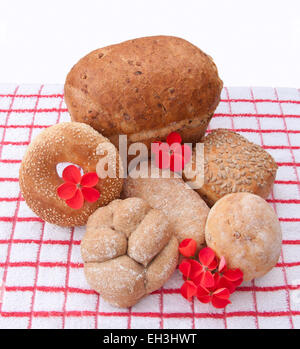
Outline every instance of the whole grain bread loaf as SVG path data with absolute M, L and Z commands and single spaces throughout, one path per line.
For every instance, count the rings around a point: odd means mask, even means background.
M 183 39 L 170 36 L 155 36 L 135 39 L 98 49 L 90 53 L 81 59 L 73 67 L 66 78 L 65 87 L 65 99 L 72 121 L 80 121 L 88 124 L 108 138 L 118 147 L 118 134 L 126 134 L 128 138 L 128 143 L 143 142 L 149 147 L 151 142 L 155 140 L 165 140 L 168 134 L 173 131 L 179 131 L 184 142 L 196 142 L 201 139 L 214 112 L 219 102 L 221 90 L 223 84 L 218 75 L 217 69 L 212 59 L 197 47 Z

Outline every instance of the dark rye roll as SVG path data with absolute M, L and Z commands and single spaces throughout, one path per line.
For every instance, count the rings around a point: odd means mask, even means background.
M 175 131 L 180 133 L 184 142 L 197 142 L 203 137 L 209 122 L 219 102 L 221 90 L 223 85 L 218 75 L 217 69 L 212 59 L 198 48 L 187 41 L 180 38 L 168 36 L 154 36 L 135 39 L 98 49 L 83 57 L 70 71 L 65 81 L 65 100 L 72 120 L 87 123 L 102 134 L 107 137 L 117 146 L 119 134 L 124 134 L 128 136 L 128 143 L 143 142 L 149 147 L 150 143 L 155 140 L 164 141 L 170 132 Z

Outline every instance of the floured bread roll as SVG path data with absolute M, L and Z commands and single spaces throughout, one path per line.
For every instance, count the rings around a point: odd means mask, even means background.
M 160 178 L 149 178 L 150 170 L 153 172 L 156 170 L 153 165 L 148 167 L 141 166 L 140 174 L 140 178 L 131 178 L 130 173 L 124 182 L 122 197 L 139 197 L 147 201 L 151 207 L 161 210 L 167 217 L 171 225 L 172 230 L 179 243 L 186 238 L 191 238 L 195 240 L 199 249 L 205 245 L 204 230 L 209 208 L 197 193 L 186 185 L 183 180 L 174 174 L 172 178 L 162 178 L 168 174 L 166 170 L 160 170 Z
M 224 256 L 229 268 L 240 268 L 244 274 L 244 280 L 250 280 L 262 276 L 275 266 L 280 255 L 282 237 L 280 225 L 277 217 L 273 209 L 265 200 L 258 196 L 250 193 L 236 193 L 234 194 L 229 194 L 220 199 L 211 209 L 206 223 L 205 234 L 207 245 L 213 249 L 219 257 Z
M 237 192 L 250 192 L 260 196 L 263 198 L 267 198 L 272 189 L 276 174 L 277 169 L 277 165 L 271 155 L 258 145 L 252 143 L 242 136 L 232 131 L 225 129 L 215 129 L 203 139 L 204 147 L 204 183 L 200 188 L 196 190 L 210 206 L 226 194 Z M 195 153 L 193 153 L 193 162 L 195 162 Z
M 120 307 L 128 307 L 134 305 L 143 297 L 161 287 L 173 273 L 176 267 L 178 259 L 178 241 L 173 235 L 170 225 L 164 213 L 159 210 L 151 208 L 146 201 L 139 198 L 129 198 L 125 200 L 115 200 L 107 206 L 95 211 L 88 221 L 86 231 L 81 243 L 81 252 L 84 263 L 84 270 L 87 281 L 93 289 L 100 293 L 103 298 L 113 305 Z

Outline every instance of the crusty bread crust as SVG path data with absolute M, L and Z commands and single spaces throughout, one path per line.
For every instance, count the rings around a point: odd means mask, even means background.
M 27 204 L 32 210 L 36 214 L 47 222 L 63 226 L 75 226 L 84 225 L 89 217 L 98 207 L 106 205 L 111 201 L 119 197 L 122 188 L 123 180 L 117 177 L 101 179 L 95 188 L 99 190 L 101 194 L 99 200 L 93 203 L 85 201 L 83 207 L 77 210 L 70 208 L 63 200 L 59 198 L 56 191 L 58 186 L 64 182 L 58 175 L 56 169 L 57 164 L 65 162 L 73 163 L 78 165 L 83 169 L 84 173 L 91 172 L 95 172 L 97 163 L 101 157 L 96 152 L 97 147 L 100 143 L 109 142 L 109 140 L 84 123 L 66 122 L 49 127 L 39 134 L 30 144 L 22 161 L 19 174 L 19 181 L 22 194 Z M 119 162 L 117 157 L 116 173 L 119 174 Z
M 267 198 L 271 191 L 275 178 L 277 169 L 277 165 L 272 156 L 259 146 L 249 141 L 242 136 L 232 131 L 225 129 L 216 129 L 203 138 L 204 148 L 204 183 L 202 187 L 196 190 L 209 205 L 211 206 L 222 197 L 227 194 L 237 192 L 248 192 L 256 194 L 263 198 Z M 195 152 L 192 159 L 195 160 Z
M 109 138 L 121 134 L 138 134 L 144 132 L 141 141 L 151 138 L 145 131 L 153 130 L 161 133 L 164 141 L 169 131 L 166 127 L 184 120 L 201 119 L 203 122 L 194 127 L 185 128 L 183 142 L 199 141 L 205 132 L 209 121 L 219 102 L 223 82 L 219 79 L 217 69 L 212 59 L 198 48 L 187 41 L 180 38 L 169 36 L 154 36 L 131 40 L 96 50 L 81 59 L 70 71 L 65 81 L 65 100 L 73 121 L 85 122 Z

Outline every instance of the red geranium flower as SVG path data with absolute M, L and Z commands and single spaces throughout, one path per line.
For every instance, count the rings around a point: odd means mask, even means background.
M 192 239 L 184 239 L 179 245 L 179 250 L 182 255 L 186 257 L 190 257 L 194 256 L 196 251 L 197 245 L 196 241 Z
M 197 293 L 197 288 L 195 284 L 191 281 L 187 280 L 188 281 L 185 281 L 180 290 L 181 293 L 183 297 L 190 301 L 191 301 L 192 297 L 196 295 Z
M 223 308 L 227 306 L 227 305 L 231 303 L 229 299 L 230 295 L 229 289 L 225 288 L 219 288 L 213 291 L 211 291 L 206 288 L 199 285 L 197 289 L 197 297 L 199 301 L 203 303 L 207 303 L 211 302 L 214 307 L 217 308 Z
M 200 262 L 194 259 L 194 247 L 196 243 L 193 239 L 184 239 L 180 245 L 179 249 L 181 253 L 187 257 L 190 255 L 191 259 L 184 259 L 179 266 L 179 269 L 183 275 L 184 283 L 181 288 L 181 295 L 190 301 L 195 294 L 201 303 L 207 303 L 211 302 L 214 307 L 219 308 L 225 308 L 230 302 L 229 297 L 243 281 L 243 272 L 239 269 L 229 269 L 226 265 L 226 261 L 224 257 L 218 259 L 215 253 L 211 248 L 207 247 L 200 250 L 198 257 Z M 195 286 L 196 288 L 196 295 L 195 292 Z
M 195 260 L 191 259 L 184 259 L 179 266 L 179 269 L 183 275 L 184 279 L 187 280 L 191 280 L 195 283 L 194 281 L 197 280 L 198 276 L 202 273 L 203 269 L 200 263 Z
M 94 202 L 98 200 L 100 196 L 100 192 L 93 187 L 98 183 L 99 179 L 95 172 L 86 173 L 82 177 L 79 168 L 73 165 L 70 165 L 63 170 L 62 177 L 65 182 L 57 188 L 57 193 L 59 197 L 65 201 L 67 205 L 74 209 L 79 209 L 83 206 L 84 200 L 90 202 Z
M 166 139 L 167 143 L 159 142 L 154 142 L 151 147 L 152 151 L 155 155 L 155 163 L 157 167 L 161 169 L 165 169 L 170 168 L 170 170 L 174 172 L 178 172 L 182 171 L 185 165 L 189 162 L 191 158 L 192 152 L 191 148 L 186 144 L 181 145 L 182 139 L 179 133 L 175 132 L 171 132 Z
M 200 284 L 204 287 L 209 287 L 207 288 L 213 287 L 214 283 L 214 280 L 212 272 L 215 268 L 216 269 L 218 264 L 216 256 L 214 252 L 211 248 L 207 247 L 200 250 L 199 255 L 199 260 L 203 268 L 203 272 L 202 272 L 201 276 L 199 276 L 198 284 Z
M 225 287 L 231 292 L 229 293 L 233 293 L 236 289 L 243 281 L 243 274 L 241 270 L 237 268 L 235 269 L 229 269 L 225 270 L 223 274 L 220 277 L 218 281 L 218 287 Z

